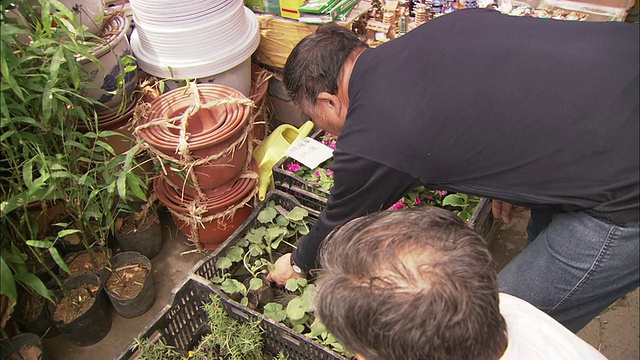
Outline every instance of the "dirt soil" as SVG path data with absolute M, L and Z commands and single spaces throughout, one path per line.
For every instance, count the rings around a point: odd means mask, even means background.
M 77 256 L 67 264 L 72 274 L 94 273 L 103 268 L 109 265 L 109 260 L 107 256 L 104 252 L 100 251 L 94 251 L 91 255 L 89 252 L 81 254 Z
M 95 294 L 99 291 L 100 287 L 97 285 L 93 285 L 87 284 L 86 286 L 73 289 L 69 291 L 69 296 L 62 298 L 57 305 L 53 314 L 52 319 L 57 322 L 61 321 L 66 324 L 71 322 L 83 314 L 92 306 L 95 301 Z
M 115 229 L 119 233 L 125 235 L 140 231 L 143 231 L 149 228 L 155 223 L 159 223 L 159 219 L 155 211 L 148 211 L 146 216 L 140 216 L 143 214 L 137 213 L 133 213 L 125 217 L 120 218 L 116 219 Z M 136 219 L 140 217 L 142 218 L 140 220 Z
M 37 345 L 28 344 L 21 347 L 18 351 L 18 353 L 14 353 L 9 356 L 8 360 L 37 360 L 41 359 L 42 355 L 42 351 Z
M 116 275 L 112 274 L 109 277 L 105 286 L 106 290 L 120 299 L 125 300 L 129 300 L 135 298 L 140 292 L 148 275 L 149 271 L 147 268 L 139 264 L 131 263 L 126 263 L 115 270 Z

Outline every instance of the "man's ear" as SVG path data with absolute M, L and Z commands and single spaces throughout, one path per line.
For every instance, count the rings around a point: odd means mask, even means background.
M 331 94 L 327 92 L 320 92 L 316 99 L 316 107 L 320 109 L 323 113 L 330 112 L 335 113 L 336 115 L 340 113 L 340 108 L 342 104 L 341 103 L 337 95 Z

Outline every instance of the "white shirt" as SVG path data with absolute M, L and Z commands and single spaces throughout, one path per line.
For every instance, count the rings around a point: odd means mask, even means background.
M 508 346 L 500 360 L 537 360 L 541 359 L 548 360 L 578 360 L 607 359 L 604 355 L 552 318 L 526 301 L 505 293 L 500 293 L 500 310 L 507 324 Z

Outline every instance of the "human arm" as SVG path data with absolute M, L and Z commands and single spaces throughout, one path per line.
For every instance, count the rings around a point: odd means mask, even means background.
M 334 154 L 335 159 L 331 167 L 334 172 L 334 184 L 327 205 L 309 234 L 299 241 L 297 248 L 292 255 L 295 263 L 305 272 L 317 267 L 316 256 L 321 243 L 326 236 L 334 228 L 356 217 L 389 207 L 408 192 L 421 183 L 405 173 L 373 161 L 336 150 Z M 292 268 L 289 261 L 278 259 L 275 270 L 269 274 L 268 279 L 282 285 L 295 273 Z

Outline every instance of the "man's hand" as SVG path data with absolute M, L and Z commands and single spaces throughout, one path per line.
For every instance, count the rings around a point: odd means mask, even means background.
M 511 220 L 511 211 L 518 212 L 518 213 L 529 209 L 524 207 L 514 205 L 510 203 L 493 199 L 492 202 L 492 213 L 494 218 L 498 219 L 502 218 L 505 224 L 509 224 Z
M 268 281 L 273 282 L 283 287 L 289 279 L 296 278 L 303 278 L 304 276 L 295 272 L 291 265 L 291 253 L 287 253 L 276 260 L 275 264 L 275 269 L 271 272 L 266 277 Z

